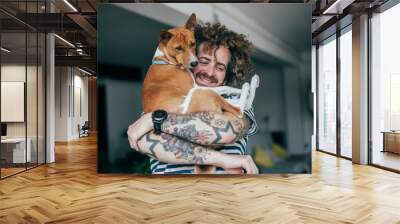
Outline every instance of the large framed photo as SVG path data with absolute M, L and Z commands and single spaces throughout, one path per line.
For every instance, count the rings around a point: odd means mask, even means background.
M 222 3 L 111 3 L 100 5 L 98 9 L 98 123 L 98 173 L 123 173 L 165 175 L 192 174 L 232 174 L 237 175 L 279 173 L 311 173 L 311 142 L 313 130 L 313 97 L 311 83 L 311 10 L 310 4 Z

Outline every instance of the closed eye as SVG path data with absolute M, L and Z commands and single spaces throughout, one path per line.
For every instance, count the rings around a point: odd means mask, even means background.
M 180 46 L 179 46 L 175 48 L 177 51 L 183 51 L 183 48 Z
M 217 70 L 222 72 L 226 70 L 226 69 L 225 65 L 218 63 L 217 66 Z
M 209 61 L 205 60 L 199 60 L 199 62 L 200 64 L 205 65 L 209 64 Z
M 217 70 L 222 72 L 225 71 L 225 67 L 221 66 L 217 66 Z

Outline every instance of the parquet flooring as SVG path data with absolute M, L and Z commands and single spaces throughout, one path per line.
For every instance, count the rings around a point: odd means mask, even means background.
M 96 167 L 96 137 L 91 137 L 68 143 L 57 143 L 56 148 L 56 163 L 42 166 L 0 181 L 0 223 L 222 223 L 385 223 L 400 223 L 400 175 L 369 166 L 354 165 L 349 161 L 318 152 L 313 152 L 313 175 L 266 175 L 255 177 L 156 177 L 142 177 L 118 174 L 113 175 L 97 174 Z

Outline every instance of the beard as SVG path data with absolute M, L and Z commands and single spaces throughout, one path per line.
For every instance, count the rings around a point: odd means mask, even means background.
M 196 73 L 195 76 L 196 81 L 198 85 L 203 86 L 217 86 L 218 84 L 218 80 L 213 76 L 208 75 L 206 72 L 199 71 L 201 72 Z

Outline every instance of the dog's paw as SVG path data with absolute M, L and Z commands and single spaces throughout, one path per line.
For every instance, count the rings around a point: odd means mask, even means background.
M 258 88 L 260 83 L 260 79 L 258 75 L 256 74 L 252 77 L 251 82 L 251 87 L 253 87 Z
M 243 114 L 246 108 L 248 100 L 250 93 L 250 84 L 247 82 L 242 85 L 242 90 L 240 98 L 240 110 Z
M 256 90 L 259 86 L 260 80 L 259 76 L 256 74 L 252 77 L 251 81 L 249 93 L 248 99 L 246 103 L 245 110 L 247 110 L 251 109 L 255 96 Z
M 249 91 L 250 87 L 250 84 L 247 82 L 245 82 L 242 86 L 242 94 L 244 94 Z

